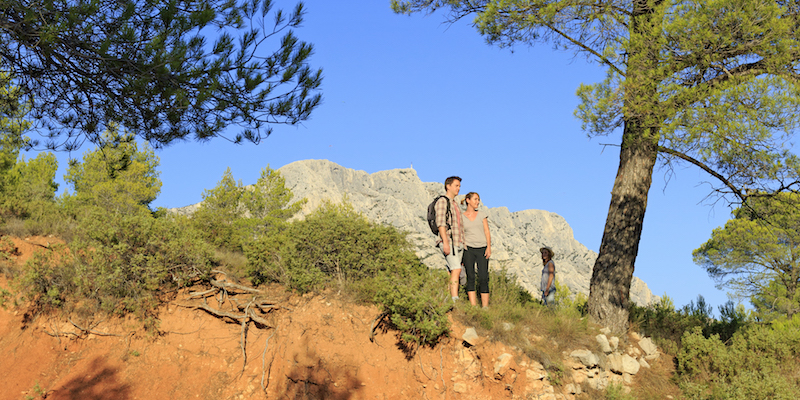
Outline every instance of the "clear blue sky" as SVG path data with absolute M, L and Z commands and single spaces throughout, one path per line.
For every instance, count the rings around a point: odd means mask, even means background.
M 462 192 L 477 191 L 488 207 L 506 207 L 513 211 L 538 208 L 562 215 L 570 225 L 578 241 L 598 252 L 618 161 L 618 147 L 620 134 L 590 140 L 573 114 L 578 100 L 575 94 L 580 83 L 596 83 L 604 77 L 604 68 L 546 44 L 505 50 L 487 45 L 467 20 L 448 26 L 442 14 L 405 16 L 393 14 L 387 0 L 356 0 L 352 1 L 308 0 L 306 20 L 296 35 L 316 46 L 311 65 L 324 68 L 323 104 L 300 126 L 277 126 L 273 134 L 259 145 L 235 145 L 219 139 L 205 144 L 186 142 L 158 151 L 163 189 L 153 206 L 178 207 L 200 202 L 203 190 L 213 188 L 227 167 L 245 184 L 255 183 L 265 165 L 277 168 L 300 159 L 327 159 L 349 168 L 372 172 L 413 166 L 423 181 L 440 182 L 450 174 L 463 177 Z M 703 295 L 714 308 L 728 300 L 701 268 L 692 262 L 691 252 L 709 238 L 711 231 L 729 219 L 729 209 L 723 204 L 712 206 L 704 203 L 710 178 L 694 168 L 681 169 L 667 182 L 664 170 L 655 171 L 635 273 L 658 295 L 668 294 L 679 307 Z M 275 6 L 292 9 L 294 1 L 280 0 Z M 60 176 L 67 165 L 62 155 Z

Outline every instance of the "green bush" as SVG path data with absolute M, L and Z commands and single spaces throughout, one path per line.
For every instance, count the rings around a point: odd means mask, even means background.
M 196 231 L 192 230 L 170 218 L 154 218 L 147 212 L 122 216 L 108 213 L 101 208 L 87 208 L 88 214 L 82 217 L 74 241 L 70 244 L 68 252 L 56 250 L 40 253 L 30 261 L 20 288 L 25 295 L 44 308 L 80 303 L 93 309 L 120 314 L 135 313 L 140 316 L 148 316 L 159 303 L 158 296 L 164 292 L 208 277 L 213 266 L 212 249 L 200 239 Z
M 33 256 L 26 262 L 26 269 L 20 280 L 15 281 L 15 288 L 23 295 L 23 299 L 29 300 L 35 310 L 50 310 L 62 307 L 68 295 L 75 292 L 74 275 L 75 271 L 63 255 L 66 254 L 66 245 L 53 245 L 49 249 L 34 252 Z
M 716 334 L 724 342 L 728 341 L 737 331 L 751 324 L 753 320 L 751 315 L 747 313 L 743 306 L 736 306 L 730 301 L 719 307 L 720 316 L 713 319 L 711 306 L 707 304 L 702 296 L 698 296 L 697 300 L 692 302 L 678 310 L 676 310 L 671 299 L 665 294 L 659 302 L 645 307 L 634 305 L 630 308 L 629 321 L 647 336 L 652 336 L 658 345 L 667 353 L 675 354 L 681 346 L 683 334 L 698 327 L 706 338 Z
M 255 284 L 270 281 L 280 282 L 301 292 L 332 287 L 343 290 L 360 281 L 375 277 L 382 271 L 397 270 L 419 263 L 404 235 L 394 228 L 371 223 L 348 204 L 325 203 L 304 220 L 292 223 L 279 232 L 261 237 L 246 247 L 245 251 L 248 261 L 248 271 Z
M 795 323 L 785 327 L 752 325 L 735 333 L 728 346 L 720 340 L 718 335 L 704 336 L 700 327 L 696 327 L 682 338 L 682 347 L 676 358 L 677 373 L 680 386 L 686 398 L 699 400 L 712 399 L 719 400 L 760 399 L 772 399 L 787 400 L 800 398 L 800 328 L 800 323 Z
M 452 307 L 452 301 L 445 289 L 448 284 L 448 277 L 441 271 L 430 270 L 422 265 L 421 268 L 408 268 L 396 271 L 387 271 L 381 274 L 376 286 L 375 301 L 382 306 L 383 310 L 388 316 L 392 324 L 401 334 L 401 340 L 407 344 L 414 343 L 422 345 L 430 345 L 437 342 L 441 336 L 449 332 L 449 323 L 447 314 Z
M 248 274 L 255 284 L 266 282 L 279 282 L 301 293 L 316 290 L 334 289 L 361 300 L 375 302 L 381 305 L 389 320 L 401 333 L 402 342 L 424 344 L 433 343 L 449 329 L 446 316 L 452 305 L 446 293 L 447 284 L 445 274 L 429 271 L 414 254 L 404 234 L 391 227 L 371 223 L 348 204 L 325 203 L 304 220 L 291 223 L 279 231 L 259 238 L 245 248 L 248 264 Z

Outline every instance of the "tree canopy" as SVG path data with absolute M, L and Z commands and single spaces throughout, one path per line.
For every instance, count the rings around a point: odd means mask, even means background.
M 752 199 L 747 206 L 740 207 L 733 212 L 734 218 L 728 221 L 724 227 L 715 229 L 710 239 L 693 253 L 695 262 L 705 268 L 709 275 L 717 281 L 720 288 L 730 289 L 733 295 L 740 298 L 751 298 L 758 311 L 764 316 L 772 314 L 792 316 L 800 311 L 800 233 L 797 228 L 800 224 L 800 195 L 787 193 L 771 198 Z
M 160 160 L 146 143 L 139 145 L 132 134 L 120 132 L 113 128 L 103 135 L 102 142 L 97 148 L 85 152 L 82 162 L 72 161 L 63 179 L 74 188 L 75 193 L 64 195 L 69 201 L 74 201 L 78 207 L 85 206 L 99 207 L 107 211 L 119 214 L 132 214 L 149 211 L 149 205 L 158 195 L 162 186 L 157 169 Z
M 690 163 L 711 175 L 711 192 L 738 203 L 752 196 L 800 189 L 800 164 L 787 143 L 800 122 L 800 81 L 798 77 L 800 6 L 796 1 L 755 0 L 603 0 L 590 2 L 576 0 L 392 0 L 392 8 L 399 13 L 446 11 L 450 22 L 470 17 L 474 27 L 492 44 L 502 47 L 549 42 L 558 47 L 574 51 L 607 68 L 607 80 L 578 88 L 581 103 L 575 112 L 591 137 L 621 133 L 619 165 L 603 235 L 590 286 L 589 311 L 594 320 L 622 332 L 627 328 L 630 287 L 654 168 L 659 159 L 669 172 L 678 163 Z
M 280 226 L 299 211 L 306 202 L 305 198 L 293 202 L 293 193 L 285 185 L 285 179 L 276 171 L 267 166 L 261 172 L 261 176 L 254 185 L 244 186 L 241 181 L 236 181 L 228 167 L 214 189 L 204 190 L 202 203 L 191 217 L 192 224 L 205 234 L 208 241 L 221 248 L 240 252 L 246 244 L 264 235 L 269 231 Z
M 87 140 L 99 144 L 103 132 L 113 124 L 136 134 L 156 148 L 187 139 L 203 141 L 220 136 L 235 142 L 248 141 L 257 143 L 272 132 L 273 124 L 294 124 L 307 119 L 322 99 L 318 92 L 322 79 L 322 69 L 313 70 L 308 63 L 314 47 L 295 36 L 292 29 L 301 25 L 305 11 L 301 2 L 289 13 L 273 9 L 272 0 L 210 0 L 206 1 L 176 0 L 143 1 L 139 0 L 47 0 L 36 2 L 0 0 L 0 64 L 19 88 L 19 103 L 31 105 L 27 118 L 43 134 L 43 140 L 32 140 L 29 145 L 57 149 L 74 150 Z M 2 104 L 17 104 L 6 96 L 0 96 Z M 271 12 L 275 18 L 270 22 L 267 17 Z

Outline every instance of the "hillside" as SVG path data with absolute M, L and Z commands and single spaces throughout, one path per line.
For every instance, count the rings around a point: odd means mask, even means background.
M 45 398 L 58 400 L 111 399 L 248 399 L 252 398 L 321 399 L 434 399 L 578 399 L 591 397 L 575 394 L 614 382 L 635 386 L 639 380 L 668 369 L 669 361 L 656 355 L 640 373 L 616 372 L 589 365 L 564 350 L 562 363 L 568 368 L 554 387 L 544 366 L 501 343 L 481 338 L 464 340 L 465 327 L 453 322 L 451 334 L 434 347 L 408 352 L 399 347 L 395 333 L 380 324 L 371 342 L 370 337 L 380 310 L 372 306 L 355 305 L 333 294 L 300 296 L 286 292 L 278 285 L 261 290 L 272 306 L 259 319 L 263 324 L 251 321 L 243 327 L 239 322 L 197 308 L 206 306 L 214 310 L 226 309 L 217 296 L 204 297 L 195 295 L 209 288 L 191 288 L 173 294 L 158 312 L 158 333 L 146 332 L 135 318 L 98 318 L 92 315 L 34 315 L 23 307 L 0 309 L 0 387 L 0 400 Z M 14 239 L 16 269 L 36 250 L 48 247 L 54 238 Z M 622 338 L 619 350 L 601 357 L 610 370 L 614 354 L 625 353 L 644 361 L 644 355 L 633 338 Z M 245 304 L 253 295 L 239 292 L 232 286 L 223 303 Z M 551 341 L 558 346 L 554 339 L 529 334 L 529 341 Z M 0 274 L 0 287 L 9 288 L 7 278 Z

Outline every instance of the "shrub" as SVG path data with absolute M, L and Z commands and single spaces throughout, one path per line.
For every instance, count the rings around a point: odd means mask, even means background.
M 199 238 L 197 232 L 180 225 L 170 218 L 154 218 L 147 212 L 122 216 L 108 213 L 101 208 L 86 208 L 90 212 L 83 217 L 75 239 L 69 246 L 69 257 L 64 257 L 65 251 L 56 251 L 40 253 L 28 262 L 28 270 L 22 280 L 21 289 L 25 295 L 43 308 L 56 307 L 79 302 L 88 307 L 118 314 L 135 313 L 141 317 L 148 316 L 158 304 L 158 296 L 165 291 L 207 278 L 213 265 L 211 248 Z
M 32 306 L 35 310 L 50 310 L 62 307 L 68 295 L 75 292 L 74 271 L 71 264 L 65 264 L 63 256 L 66 252 L 66 245 L 53 245 L 48 250 L 36 251 L 26 263 L 26 269 L 20 280 L 15 281 L 15 287 L 23 295 L 23 299 L 30 301 Z
M 297 291 L 304 292 L 315 290 L 335 289 L 359 299 L 380 304 L 392 325 L 401 332 L 401 340 L 406 343 L 426 344 L 433 343 L 449 329 L 446 316 L 452 305 L 445 291 L 447 284 L 444 274 L 428 270 L 414 254 L 404 234 L 391 227 L 371 223 L 348 204 L 325 203 L 304 220 L 293 222 L 274 234 L 262 236 L 245 248 L 248 264 L 248 274 L 254 283 L 279 282 Z
M 633 305 L 630 310 L 629 321 L 646 335 L 652 336 L 661 348 L 671 354 L 675 354 L 681 346 L 681 342 L 683 334 L 695 328 L 700 328 L 705 338 L 715 334 L 724 342 L 729 340 L 735 332 L 753 322 L 752 318 L 745 310 L 743 306 L 735 307 L 731 301 L 719 307 L 720 317 L 716 319 L 712 317 L 711 306 L 707 304 L 702 296 L 698 296 L 697 302 L 693 301 L 679 310 L 675 309 L 672 300 L 666 295 L 661 298 L 660 302 L 644 307 Z
M 449 322 L 447 318 L 447 313 L 452 307 L 452 302 L 445 289 L 448 284 L 448 277 L 440 271 L 432 271 L 421 265 L 421 268 L 408 268 L 391 272 L 387 271 L 381 274 L 375 289 L 375 301 L 380 304 L 395 328 L 401 332 L 401 340 L 407 344 L 431 345 L 437 342 L 441 336 L 449 332 Z
M 371 223 L 348 204 L 325 203 L 304 220 L 295 222 L 275 234 L 259 238 L 245 249 L 248 262 L 248 272 L 255 283 L 274 281 L 283 283 L 293 289 L 303 292 L 334 286 L 342 291 L 356 282 L 375 277 L 382 271 L 401 269 L 419 263 L 404 235 L 394 228 Z
M 771 326 L 752 325 L 734 334 L 729 345 L 724 344 L 717 335 L 703 336 L 701 328 L 696 327 L 682 338 L 683 345 L 676 358 L 679 383 L 686 397 L 690 399 L 783 399 L 787 400 L 800 398 L 800 328 L 800 324 L 796 324 L 789 329 L 782 329 Z

